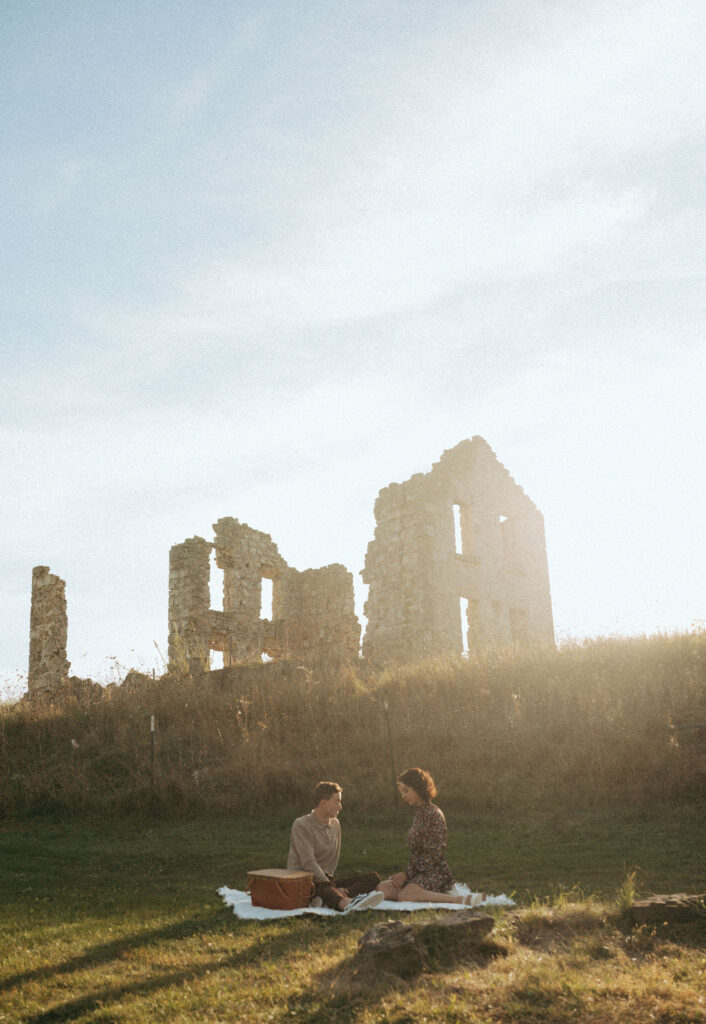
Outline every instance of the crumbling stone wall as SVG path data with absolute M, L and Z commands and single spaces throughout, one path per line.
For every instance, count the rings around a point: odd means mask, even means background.
M 478 435 L 445 452 L 427 475 L 418 473 L 402 484 L 392 484 L 381 491 L 375 504 L 376 534 L 368 546 L 362 577 L 370 589 L 365 611 L 369 621 L 362 652 L 369 659 L 387 661 L 462 652 L 464 638 L 469 648 L 506 643 L 554 642 L 543 516 Z M 169 664 L 191 670 L 209 668 L 210 651 L 222 651 L 224 666 L 265 655 L 272 657 L 355 659 L 359 655 L 360 625 L 355 614 L 352 576 L 340 563 L 301 572 L 287 565 L 270 536 L 227 516 L 214 524 L 214 541 L 195 536 L 171 548 L 169 568 Z M 29 678 L 29 691 L 52 688 L 68 682 L 65 583 L 42 565 L 33 569 Z M 212 560 L 223 574 L 222 609 L 213 607 Z M 264 617 L 262 596 L 264 579 L 272 580 L 273 596 L 271 618 Z
M 331 655 L 336 659 L 351 660 L 359 656 L 360 626 L 355 613 L 352 575 L 342 564 L 333 564 L 326 567 L 299 572 L 291 568 L 276 581 L 273 596 L 273 615 L 276 627 L 276 646 L 265 652 L 274 656 L 292 654 L 305 658 Z
M 169 644 L 170 666 L 207 667 L 210 650 L 222 651 L 224 666 L 260 656 L 313 658 L 321 655 L 343 660 L 359 656 L 360 626 L 354 611 L 352 575 L 340 564 L 298 572 L 286 563 L 269 535 L 256 530 L 229 516 L 214 523 L 214 543 L 195 537 L 171 548 L 170 555 Z M 210 585 L 210 553 L 214 550 L 216 566 L 223 571 L 223 611 L 211 607 L 215 596 Z M 262 579 L 273 580 L 272 619 L 262 617 Z
M 67 638 L 67 616 L 64 580 L 50 573 L 48 566 L 37 566 L 33 568 L 30 625 L 30 638 L 28 688 L 29 693 L 58 687 L 67 683 L 70 664 L 66 658 Z
M 169 622 L 168 655 L 170 667 L 188 668 L 191 672 L 208 663 L 209 655 L 210 621 L 209 562 L 212 545 L 202 538 L 195 536 L 172 548 L 170 552 L 169 579 Z
M 469 648 L 492 644 L 552 642 L 554 638 L 543 516 L 480 436 L 446 451 L 428 474 L 416 474 L 403 484 L 392 484 L 381 491 L 375 505 L 376 530 L 366 555 L 363 579 L 370 586 L 365 611 L 369 622 L 362 646 L 364 657 L 384 661 L 462 652 L 464 630 Z M 454 505 L 458 510 L 461 544 L 457 551 Z M 468 604 L 462 624 L 462 599 Z
M 223 612 L 211 610 L 211 649 L 223 651 L 225 666 L 243 659 L 260 656 L 262 652 L 269 653 L 273 628 L 271 621 L 261 617 L 263 579 L 277 580 L 287 567 L 270 535 L 253 529 L 228 516 L 214 524 L 214 546 L 217 567 L 223 570 Z

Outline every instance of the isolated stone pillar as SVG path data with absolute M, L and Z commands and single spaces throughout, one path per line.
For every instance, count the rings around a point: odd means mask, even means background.
M 67 635 L 67 617 L 65 591 L 65 581 L 50 573 L 48 566 L 35 566 L 32 575 L 32 586 L 28 688 L 30 693 L 55 688 L 67 683 L 70 664 L 66 657 Z

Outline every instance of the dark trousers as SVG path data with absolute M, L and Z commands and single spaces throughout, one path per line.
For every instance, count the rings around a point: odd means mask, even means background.
M 337 910 L 342 899 L 374 891 L 380 881 L 380 876 L 375 871 L 370 873 L 353 875 L 342 878 L 331 878 L 326 881 L 314 880 L 315 891 L 325 906 Z

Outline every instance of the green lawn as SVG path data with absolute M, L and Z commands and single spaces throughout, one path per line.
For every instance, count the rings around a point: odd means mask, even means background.
M 0 1021 L 308 1021 L 470 1021 L 631 1021 L 694 1022 L 706 1020 L 706 953 L 701 938 L 627 931 L 617 918 L 614 900 L 630 869 L 636 869 L 641 892 L 706 891 L 706 816 L 702 805 L 617 809 L 560 816 L 459 819 L 449 812 L 449 860 L 456 876 L 477 888 L 512 893 L 525 909 L 521 915 L 499 915 L 495 934 L 506 955 L 484 963 L 449 964 L 408 984 L 375 986 L 368 992 L 331 991 L 337 967 L 355 952 L 357 937 L 381 917 L 372 912 L 333 919 L 308 917 L 268 923 L 239 922 L 222 905 L 215 891 L 222 885 L 244 888 L 247 869 L 285 864 L 289 820 L 109 821 L 33 822 L 4 827 L 0 835 Z M 406 813 L 395 808 L 388 821 L 359 822 L 342 815 L 344 845 L 340 871 L 374 868 L 385 874 L 403 866 Z

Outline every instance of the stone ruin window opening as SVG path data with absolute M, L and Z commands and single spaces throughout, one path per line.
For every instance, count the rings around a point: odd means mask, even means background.
M 461 508 L 460 504 L 454 504 L 453 507 L 454 525 L 455 537 L 455 550 L 457 554 L 463 554 L 463 536 L 462 527 Z
M 261 591 L 260 612 L 259 617 L 272 622 L 273 614 L 273 592 L 274 588 L 272 579 L 263 575 L 261 582 Z
M 216 561 L 216 552 L 213 548 L 210 553 L 209 564 L 210 568 L 209 577 L 210 608 L 215 611 L 224 611 L 225 574 L 223 569 L 219 568 Z
M 476 555 L 475 546 L 473 506 L 469 503 L 463 503 L 456 501 L 452 506 L 454 525 L 455 554 L 468 558 L 472 558 Z
M 369 585 L 358 580 L 354 585 L 355 589 L 355 593 L 359 600 L 360 606 L 363 610 L 363 616 L 361 626 L 361 642 L 367 629 L 368 622 L 367 613 L 367 604 L 369 592 Z
M 225 667 L 224 652 L 219 650 L 215 650 L 211 649 L 210 651 L 209 664 L 210 670 L 217 670 Z
M 469 644 L 468 635 L 470 623 L 469 616 L 469 599 L 461 596 L 460 601 L 461 635 L 462 647 L 462 657 L 467 659 L 469 656 Z

